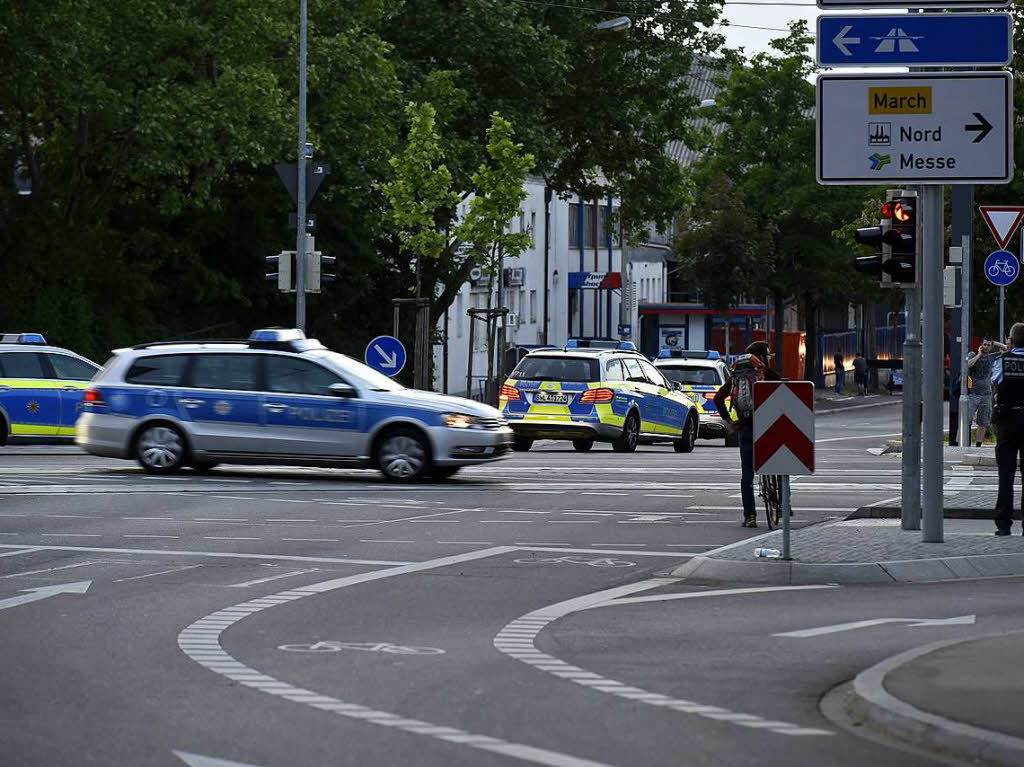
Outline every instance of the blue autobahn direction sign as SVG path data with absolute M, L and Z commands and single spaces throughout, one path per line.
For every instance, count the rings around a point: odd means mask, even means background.
M 891 66 L 896 65 L 919 66 L 1005 66 L 1012 60 L 1012 28 L 1010 15 L 1005 13 L 956 13 L 952 14 L 853 15 L 819 16 L 817 22 L 818 62 L 825 66 Z

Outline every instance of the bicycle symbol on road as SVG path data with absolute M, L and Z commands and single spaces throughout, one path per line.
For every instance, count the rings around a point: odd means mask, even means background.
M 1014 254 L 1005 250 L 997 250 L 990 254 L 986 259 L 984 267 L 986 275 L 989 281 L 998 286 L 1005 286 L 1014 282 L 1018 275 L 1020 270 L 1019 262 Z
M 437 655 L 446 653 L 443 649 L 428 647 L 405 646 L 384 642 L 369 642 L 361 643 L 332 641 L 328 640 L 304 644 L 287 644 L 279 646 L 278 649 L 291 652 L 316 653 L 330 653 L 351 650 L 400 655 Z
M 635 566 L 635 562 L 611 558 L 605 558 L 587 559 L 583 557 L 571 556 L 562 556 L 564 557 L 546 558 L 526 558 L 513 560 L 518 564 L 554 564 L 565 563 L 585 565 L 603 568 L 615 568 Z

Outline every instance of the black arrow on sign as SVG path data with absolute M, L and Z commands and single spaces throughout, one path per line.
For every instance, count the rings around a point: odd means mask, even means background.
M 968 124 L 964 126 L 965 131 L 975 131 L 979 134 L 974 138 L 972 143 L 979 143 L 990 133 L 993 127 L 982 114 L 974 111 L 973 115 L 979 122 L 975 124 Z

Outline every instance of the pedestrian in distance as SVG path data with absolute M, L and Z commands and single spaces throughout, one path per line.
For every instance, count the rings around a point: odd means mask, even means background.
M 714 399 L 715 405 L 729 433 L 737 433 L 741 464 L 741 492 L 743 507 L 743 527 L 756 528 L 756 509 L 753 483 L 754 477 L 753 454 L 753 385 L 758 380 L 780 380 L 780 376 L 771 368 L 772 353 L 767 342 L 759 341 L 751 344 L 746 348 L 744 356 L 736 358 L 729 377 L 716 393 Z M 727 397 L 731 400 L 731 408 L 736 417 L 734 421 L 726 404 Z
M 853 363 L 855 382 L 857 386 L 859 396 L 865 396 L 867 392 L 868 376 L 868 364 L 863 352 L 859 351 L 854 359 Z
M 993 363 L 1008 347 L 1004 344 L 984 338 L 977 350 L 969 353 L 967 358 L 968 378 L 968 429 L 972 423 L 977 423 L 976 447 L 980 447 L 987 436 L 989 425 L 992 421 L 992 377 Z M 970 433 L 966 442 L 970 443 Z
M 996 425 L 996 458 L 998 469 L 998 493 L 995 514 L 996 536 L 1010 535 L 1014 508 L 1013 497 L 1015 476 L 1018 469 L 1018 456 L 1024 453 L 1024 323 L 1016 323 L 1011 327 L 1008 342 L 1010 350 L 992 362 L 991 381 L 995 389 L 996 402 L 994 410 L 994 418 Z M 975 377 L 975 387 L 979 380 Z
M 844 361 L 845 356 L 843 350 L 839 349 L 834 356 L 835 385 L 834 389 L 837 396 L 842 394 L 845 374 Z

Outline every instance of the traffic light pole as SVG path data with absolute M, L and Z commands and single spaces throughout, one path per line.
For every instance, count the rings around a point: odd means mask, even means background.
M 300 0 L 300 44 L 299 67 L 299 129 L 296 192 L 297 212 L 297 239 L 295 265 L 296 303 L 296 328 L 305 331 L 306 317 L 305 295 L 306 291 L 306 140 L 307 44 L 307 0 Z
M 906 290 L 906 333 L 903 347 L 902 460 L 902 499 L 901 526 L 903 530 L 919 530 L 921 526 L 921 396 L 922 389 L 921 372 L 921 290 L 916 285 Z
M 922 374 L 923 392 L 922 533 L 922 542 L 943 542 L 943 384 L 944 320 L 943 283 L 943 187 L 938 185 L 922 185 L 921 190 L 921 227 L 923 243 L 920 273 L 922 284 L 923 314 L 923 341 Z
M 960 330 L 961 339 L 959 365 L 961 372 L 961 380 L 959 402 L 959 416 L 960 446 L 969 447 L 971 443 L 971 415 L 967 391 L 968 370 L 967 365 L 967 355 L 970 351 L 971 341 L 972 275 L 971 237 L 969 232 L 961 237 L 962 256 L 961 273 L 961 293 Z

